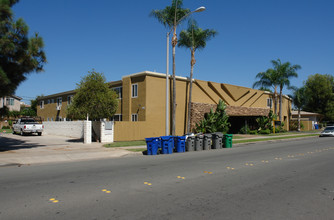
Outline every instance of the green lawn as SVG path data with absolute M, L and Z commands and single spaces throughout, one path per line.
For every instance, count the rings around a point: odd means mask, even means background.
M 12 130 L 10 129 L 0 129 L 0 133 L 12 133 Z
M 125 149 L 132 152 L 143 152 L 147 150 L 146 148 L 137 148 L 133 149 L 134 148 L 130 149 Z
M 245 140 L 233 140 L 233 143 L 243 143 L 258 142 L 262 141 L 275 140 L 288 139 L 302 137 L 319 136 L 319 134 L 308 134 L 306 135 L 297 135 L 281 137 L 277 136 L 277 137 L 266 138 Z
M 119 141 L 121 142 L 116 142 L 104 145 L 104 147 L 120 147 L 135 146 L 142 146 L 146 145 L 146 141 Z

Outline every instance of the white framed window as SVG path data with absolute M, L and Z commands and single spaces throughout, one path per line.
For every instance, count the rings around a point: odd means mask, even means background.
M 40 109 L 43 109 L 44 107 L 44 100 L 40 101 Z
M 131 117 L 132 121 L 138 121 L 138 114 L 132 114 L 132 119 Z
M 138 96 L 138 84 L 132 84 L 132 98 L 137 98 Z
M 115 114 L 112 118 L 113 121 L 122 121 L 122 114 Z
M 13 106 L 14 104 L 14 98 L 6 98 L 6 105 L 9 106 Z
M 272 108 L 272 98 L 267 98 L 267 107 Z
M 57 106 L 62 106 L 62 97 L 58 97 L 57 100 Z
M 68 97 L 67 95 L 67 105 L 70 105 L 71 104 L 73 99 L 73 95 L 69 95 Z
M 118 96 L 119 99 L 122 99 L 122 86 L 119 87 L 112 88 L 112 90 L 114 90 Z

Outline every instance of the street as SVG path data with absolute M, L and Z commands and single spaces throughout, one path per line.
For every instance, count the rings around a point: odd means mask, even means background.
M 229 149 L 154 156 L 136 156 L 76 162 L 0 167 L 0 219 L 156 219 L 318 219 L 334 219 L 334 138 L 313 138 L 247 144 Z

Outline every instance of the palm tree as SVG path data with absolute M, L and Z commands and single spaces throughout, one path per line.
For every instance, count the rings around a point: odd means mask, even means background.
M 290 62 L 286 62 L 282 64 L 280 59 L 276 59 L 278 60 L 273 60 L 271 61 L 274 67 L 274 69 L 277 73 L 279 77 L 279 86 L 280 90 L 279 99 L 279 120 L 282 121 L 282 97 L 283 87 L 285 86 L 290 87 L 290 79 L 294 77 L 298 78 L 297 70 L 301 69 L 301 66 L 299 65 L 291 65 L 291 63 Z
M 158 21 L 164 25 L 168 30 L 170 32 L 166 33 L 169 35 L 171 30 L 173 29 L 172 47 L 173 49 L 173 78 L 172 76 L 173 82 L 173 89 L 172 96 L 173 94 L 172 100 L 173 104 L 172 105 L 172 135 L 175 135 L 176 105 L 176 87 L 175 66 L 175 48 L 177 44 L 176 28 L 179 23 L 186 15 L 190 13 L 190 9 L 184 9 L 182 8 L 183 2 L 183 0 L 172 0 L 172 5 L 168 6 L 164 9 L 160 10 L 154 10 L 149 14 L 152 16 L 158 19 Z
M 263 90 L 265 88 L 269 89 L 271 86 L 274 90 L 274 114 L 277 114 L 277 88 L 279 85 L 279 78 L 277 74 L 277 72 L 272 69 L 269 69 L 265 72 L 261 72 L 256 75 L 256 79 L 260 79 L 253 84 L 253 88 L 259 87 Z
M 277 87 L 279 86 L 280 91 L 279 100 L 279 120 L 282 121 L 282 94 L 284 86 L 290 87 L 290 79 L 293 77 L 298 77 L 298 74 L 295 72 L 302 67 L 299 65 L 292 65 L 288 62 L 282 64 L 280 59 L 276 59 L 278 60 L 272 60 L 271 62 L 273 66 L 273 68 L 269 69 L 265 72 L 261 72 L 256 75 L 256 78 L 259 78 L 259 81 L 257 81 L 253 84 L 253 88 L 256 87 L 263 87 L 267 88 L 272 86 L 274 88 L 275 106 L 274 113 L 277 114 Z
M 292 99 L 293 101 L 294 106 L 297 108 L 298 112 L 298 131 L 300 131 L 300 120 L 301 116 L 300 113 L 301 109 L 305 106 L 307 99 L 306 95 L 305 94 L 305 87 L 298 88 L 294 87 L 290 87 L 293 91 Z
M 190 74 L 189 95 L 188 109 L 187 130 L 187 134 L 188 132 L 189 134 L 191 125 L 190 124 L 191 103 L 192 97 L 192 93 L 193 73 L 193 69 L 196 62 L 195 57 L 195 53 L 198 48 L 200 50 L 205 48 L 206 44 L 207 41 L 214 37 L 217 33 L 215 30 L 211 29 L 206 29 L 204 30 L 198 27 L 197 23 L 193 20 L 191 20 L 188 25 L 188 29 L 186 30 L 181 31 L 179 39 L 179 42 L 178 47 L 183 47 L 187 49 L 190 49 L 191 55 L 191 63 L 190 61 L 191 67 Z

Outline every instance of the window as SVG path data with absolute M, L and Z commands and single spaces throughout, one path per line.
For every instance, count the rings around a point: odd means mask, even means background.
M 67 97 L 67 105 L 70 105 L 72 103 L 73 95 L 71 95 Z
M 51 102 L 51 100 L 49 98 L 47 101 L 47 104 L 50 104 Z
M 115 114 L 112 118 L 113 121 L 122 121 L 122 114 Z
M 51 99 L 51 103 L 54 103 L 54 99 Z
M 62 106 L 62 97 L 58 97 L 57 100 L 57 106 Z
M 43 109 L 44 107 L 44 100 L 42 101 L 40 101 L 40 109 Z
M 272 100 L 273 99 L 269 98 L 267 100 L 267 107 L 272 108 Z
M 138 84 L 132 84 L 132 98 L 134 98 L 138 97 Z
M 114 87 L 116 88 L 112 88 L 116 93 L 117 94 L 119 99 L 122 99 L 122 87 Z
M 14 104 L 14 99 L 12 98 L 6 98 L 6 105 L 9 106 L 13 106 Z
M 132 114 L 132 121 L 138 121 L 138 114 Z

